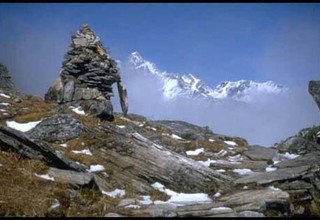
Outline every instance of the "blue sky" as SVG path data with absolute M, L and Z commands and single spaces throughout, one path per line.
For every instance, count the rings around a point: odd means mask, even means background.
M 138 51 L 147 59 L 155 63 L 162 70 L 184 74 L 193 73 L 203 80 L 209 85 L 213 86 L 224 80 L 230 80 L 249 79 L 259 81 L 271 80 L 289 86 L 305 86 L 309 79 L 320 79 L 320 4 L 250 4 L 246 3 L 212 4 L 192 4 L 188 3 L 180 4 L 130 4 L 126 3 L 116 4 L 88 4 L 84 3 L 72 4 L 8 4 L 0 3 L 0 61 L 8 66 L 12 73 L 18 87 L 26 92 L 43 95 L 52 82 L 59 74 L 63 57 L 70 43 L 70 35 L 80 28 L 83 23 L 88 23 L 110 51 L 114 59 L 125 60 L 131 52 Z

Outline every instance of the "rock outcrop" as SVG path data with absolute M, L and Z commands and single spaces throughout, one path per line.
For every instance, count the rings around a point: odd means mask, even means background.
M 52 143 L 64 143 L 69 140 L 79 137 L 82 132 L 84 131 L 84 127 L 79 120 L 76 119 L 69 115 L 65 114 L 56 115 L 43 119 L 36 127 L 29 131 L 27 133 L 30 138 L 37 140 L 41 140 Z
M 3 89 L 10 89 L 8 90 L 14 89 L 14 84 L 13 84 L 11 76 L 6 66 L 0 63 L 0 88 Z
M 320 110 L 320 80 L 316 81 L 312 80 L 310 82 L 309 80 L 309 85 L 308 90 L 311 95 L 318 106 Z
M 90 114 L 101 115 L 105 118 L 112 118 L 113 112 L 113 108 L 110 99 L 113 95 L 112 87 L 113 83 L 117 83 L 120 96 L 122 110 L 125 116 L 128 110 L 127 92 L 121 80 L 120 73 L 115 61 L 110 57 L 100 40 L 90 28 L 86 23 L 76 34 L 72 36 L 72 41 L 70 49 L 64 57 L 63 66 L 60 75 L 49 89 L 45 96 L 46 101 L 70 105 L 77 107 L 81 106 L 84 111 Z

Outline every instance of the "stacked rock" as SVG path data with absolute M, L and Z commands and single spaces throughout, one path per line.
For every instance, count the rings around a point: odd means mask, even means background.
M 15 88 L 13 83 L 9 72 L 6 66 L 0 63 L 0 88 L 6 90 L 14 90 Z
M 311 95 L 318 106 L 320 110 L 320 80 L 312 80 L 310 81 L 309 82 L 308 90 Z
M 49 89 L 45 96 L 45 100 L 62 104 L 72 105 L 76 107 L 81 106 L 85 112 L 90 114 L 105 115 L 102 117 L 112 117 L 113 113 L 113 108 L 110 99 L 113 95 L 112 86 L 113 83 L 117 82 L 123 114 L 126 115 L 128 108 L 127 93 L 126 89 L 121 81 L 120 73 L 115 61 L 110 58 L 106 50 L 99 39 L 86 23 L 76 34 L 72 36 L 72 41 L 70 49 L 64 57 L 63 66 L 59 77 Z

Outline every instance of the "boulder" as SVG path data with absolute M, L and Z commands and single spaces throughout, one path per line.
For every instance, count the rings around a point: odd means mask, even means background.
M 243 154 L 252 160 L 257 160 L 270 161 L 278 156 L 277 151 L 273 149 L 264 147 L 257 145 L 251 145 L 253 146 L 248 146 L 248 150 L 244 151 Z
M 63 85 L 61 79 L 61 77 L 58 77 L 54 82 L 45 95 L 45 100 L 50 101 L 56 101 L 58 103 L 62 102 L 63 98 Z
M 64 170 L 51 167 L 50 167 L 48 171 L 48 175 L 52 177 L 54 177 L 55 181 L 59 182 L 66 183 L 73 185 L 82 186 L 88 186 L 93 184 L 93 174 L 85 172 L 79 172 L 68 170 Z
M 85 128 L 80 121 L 74 118 L 70 115 L 64 114 L 58 114 L 44 119 L 34 128 L 27 132 L 27 135 L 31 138 L 37 140 L 43 140 L 52 143 L 64 143 L 69 140 L 79 137 L 82 132 L 83 132 Z
M 319 110 L 320 108 L 320 80 L 314 81 L 316 80 L 313 80 L 309 81 L 309 83 L 308 90 L 311 95 L 318 106 Z

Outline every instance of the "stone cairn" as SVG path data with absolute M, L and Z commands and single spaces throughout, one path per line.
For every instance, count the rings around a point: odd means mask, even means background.
M 124 115 L 127 115 L 128 107 L 127 91 L 121 79 L 120 73 L 115 61 L 109 57 L 109 55 L 100 40 L 86 23 L 83 27 L 72 36 L 72 42 L 69 50 L 65 55 L 61 72 L 59 77 L 58 77 L 45 95 L 45 100 L 49 102 L 53 102 L 81 108 L 87 113 L 92 114 L 107 120 L 112 120 L 113 116 L 113 108 L 110 99 L 113 94 L 112 87 L 113 83 L 117 83 L 120 99 L 121 107 Z

